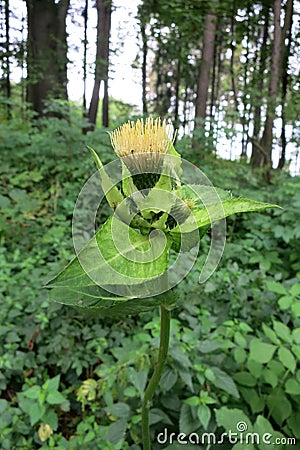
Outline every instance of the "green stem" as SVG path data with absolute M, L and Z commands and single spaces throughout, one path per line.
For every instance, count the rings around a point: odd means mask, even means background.
M 160 340 L 158 359 L 151 378 L 146 389 L 143 400 L 142 405 L 142 432 L 143 450 L 150 450 L 151 448 L 150 436 L 149 427 L 149 414 L 151 403 L 155 390 L 159 383 L 167 357 L 169 345 L 170 329 L 170 325 L 171 313 L 161 304 L 161 317 Z

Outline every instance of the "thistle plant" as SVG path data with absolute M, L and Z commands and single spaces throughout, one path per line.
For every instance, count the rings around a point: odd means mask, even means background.
M 156 388 L 159 383 L 167 356 L 169 343 L 171 312 L 179 303 L 176 286 L 189 273 L 199 254 L 199 243 L 204 234 L 211 228 L 211 246 L 200 273 L 199 283 L 204 282 L 216 269 L 225 245 L 225 217 L 241 212 L 260 211 L 277 206 L 243 198 L 233 198 L 230 192 L 214 187 L 199 169 L 181 157 L 174 147 L 174 134 L 172 128 L 164 121 L 150 118 L 126 123 L 110 134 L 112 146 L 118 158 L 104 167 L 94 149 L 89 148 L 99 170 L 86 182 L 78 197 L 73 216 L 73 239 L 76 256 L 60 273 L 47 284 L 52 300 L 103 316 L 120 318 L 129 315 L 133 315 L 159 307 L 161 320 L 160 339 L 158 357 L 142 400 L 142 440 L 144 450 L 150 449 L 149 414 Z M 104 196 L 113 212 L 99 230 L 95 230 L 97 211 Z

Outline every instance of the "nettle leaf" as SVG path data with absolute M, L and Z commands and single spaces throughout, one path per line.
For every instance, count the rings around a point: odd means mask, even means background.
M 104 433 L 104 438 L 110 442 L 115 445 L 119 443 L 123 438 L 124 440 L 125 433 L 128 425 L 126 419 L 121 418 L 107 427 Z
M 49 379 L 44 383 L 43 388 L 49 392 L 53 391 L 57 391 L 59 386 L 60 380 L 60 375 L 58 375 L 51 379 Z
M 179 429 L 180 433 L 184 433 L 187 435 L 191 433 L 196 431 L 199 427 L 199 421 L 198 416 L 194 417 L 193 412 L 193 407 L 184 403 L 183 403 L 180 410 L 179 425 Z
M 233 379 L 226 373 L 217 367 L 211 367 L 211 369 L 214 375 L 214 379 L 210 380 L 212 381 L 210 382 L 218 388 L 221 389 L 236 398 L 240 398 L 239 393 L 235 383 Z
M 275 389 L 267 398 L 267 404 L 269 408 L 271 416 L 280 427 L 285 420 L 292 415 L 292 407 L 291 403 L 286 396 L 282 389 Z
M 277 205 L 260 202 L 244 198 L 235 198 L 237 199 L 220 200 L 220 202 L 213 203 L 207 202 L 206 204 L 206 208 L 192 208 L 192 215 L 190 215 L 182 225 L 176 227 L 172 230 L 171 235 L 177 233 L 188 233 L 196 229 L 196 227 L 201 228 L 222 219 L 237 213 L 261 211 L 270 208 L 278 208 Z
M 206 405 L 202 404 L 198 406 L 197 413 L 200 422 L 203 426 L 206 431 L 207 429 L 210 421 L 211 415 L 211 411 L 209 407 Z
M 121 418 L 127 419 L 129 417 L 130 413 L 130 408 L 127 404 L 122 402 L 119 402 L 114 404 L 104 409 L 111 415 L 116 417 Z
M 257 338 L 254 338 L 250 343 L 250 359 L 262 364 L 267 363 L 271 360 L 277 347 L 271 344 L 266 343 Z
M 30 417 L 30 422 L 31 426 L 35 425 L 43 416 L 45 414 L 46 410 L 45 406 L 38 403 L 34 403 L 31 407 L 29 412 L 28 413 Z
M 63 403 L 66 399 L 61 393 L 57 391 L 52 391 L 54 392 L 49 392 L 46 399 L 47 402 L 52 405 Z
M 41 390 L 40 386 L 35 385 L 28 389 L 24 392 L 24 396 L 31 399 L 38 399 L 41 392 Z
M 223 406 L 215 412 L 216 419 L 217 425 L 223 427 L 226 431 L 230 430 L 235 431 L 239 431 L 237 427 L 240 424 L 245 426 L 244 429 L 250 432 L 252 431 L 252 425 L 250 420 L 241 409 L 233 408 L 233 409 Z

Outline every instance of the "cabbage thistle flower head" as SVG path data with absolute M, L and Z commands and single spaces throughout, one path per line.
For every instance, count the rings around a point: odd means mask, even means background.
M 145 120 L 139 118 L 136 122 L 129 121 L 110 133 L 111 142 L 116 154 L 120 157 L 130 172 L 135 185 L 139 190 L 152 188 L 157 182 L 163 170 L 164 160 L 165 156 L 169 151 L 173 145 L 175 135 L 172 125 L 159 118 L 148 118 Z
M 110 133 L 110 137 L 112 145 L 117 155 L 121 158 L 131 155 L 146 153 L 156 154 L 167 153 L 171 144 L 174 142 L 175 135 L 171 125 L 167 124 L 166 120 L 147 118 L 146 120 L 140 119 L 135 122 L 129 121 Z

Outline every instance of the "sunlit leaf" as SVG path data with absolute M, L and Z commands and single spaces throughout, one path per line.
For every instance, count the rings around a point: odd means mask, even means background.
M 249 212 L 262 211 L 268 208 L 278 208 L 277 205 L 254 201 L 254 200 L 243 198 L 237 198 L 235 199 L 231 199 L 216 203 L 210 204 L 204 209 L 202 208 L 194 208 L 192 211 L 192 215 L 188 217 L 186 221 L 180 226 L 175 227 L 170 234 L 192 232 L 196 227 L 201 228 L 222 219 L 237 213 Z

